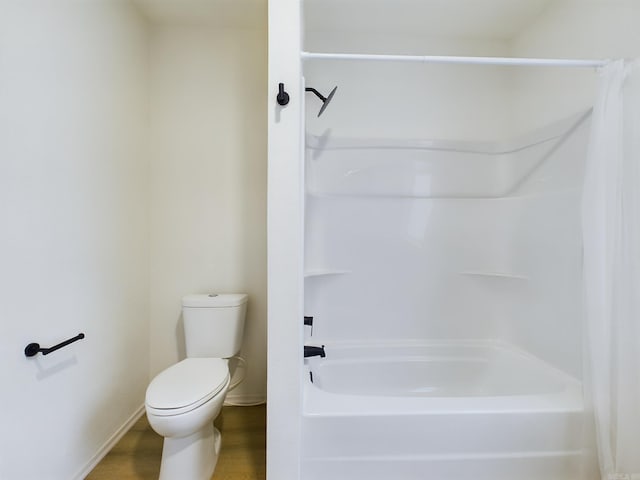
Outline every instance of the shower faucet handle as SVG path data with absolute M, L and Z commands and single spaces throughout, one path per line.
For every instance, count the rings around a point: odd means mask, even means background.
M 314 335 L 313 334 L 313 320 L 314 320 L 313 316 L 304 316 L 303 325 L 305 326 L 309 326 L 310 328 L 310 336 Z
M 321 358 L 325 358 L 326 356 L 324 345 L 322 346 L 309 346 L 305 345 L 304 348 L 304 358 L 315 356 L 320 356 Z

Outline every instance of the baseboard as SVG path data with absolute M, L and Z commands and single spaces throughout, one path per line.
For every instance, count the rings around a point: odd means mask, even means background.
M 257 405 L 261 404 L 266 403 L 266 395 L 262 394 L 237 394 L 229 393 L 226 397 L 224 404 L 226 406 L 248 406 Z
M 74 478 L 74 480 L 84 480 L 85 478 L 109 452 L 115 445 L 129 430 L 142 416 L 145 412 L 145 407 L 143 403 L 127 420 L 105 443 L 85 466 Z

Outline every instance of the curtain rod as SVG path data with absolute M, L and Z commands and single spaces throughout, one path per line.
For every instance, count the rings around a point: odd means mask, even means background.
M 336 53 L 315 53 L 302 51 L 300 57 L 304 60 L 352 60 L 375 61 L 406 62 L 438 63 L 443 64 L 461 64 L 484 65 L 507 66 L 534 66 L 567 67 L 599 68 L 604 66 L 610 61 L 606 60 L 564 59 L 515 58 L 497 57 L 475 57 L 453 56 L 427 56 L 393 55 L 356 54 Z

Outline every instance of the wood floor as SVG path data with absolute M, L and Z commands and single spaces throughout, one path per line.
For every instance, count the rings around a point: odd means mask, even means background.
M 262 405 L 254 407 L 224 407 L 215 424 L 222 433 L 222 446 L 215 472 L 211 480 L 264 480 L 266 476 L 266 406 Z M 144 415 L 85 479 L 88 480 L 157 480 L 159 471 L 162 448 L 162 438 L 151 429 Z

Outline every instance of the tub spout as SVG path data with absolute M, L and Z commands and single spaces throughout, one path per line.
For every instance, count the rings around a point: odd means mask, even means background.
M 319 347 L 317 346 L 306 346 L 305 344 L 304 349 L 304 356 L 305 358 L 315 356 L 319 356 L 322 358 L 326 357 L 326 352 L 325 354 L 324 346 Z

